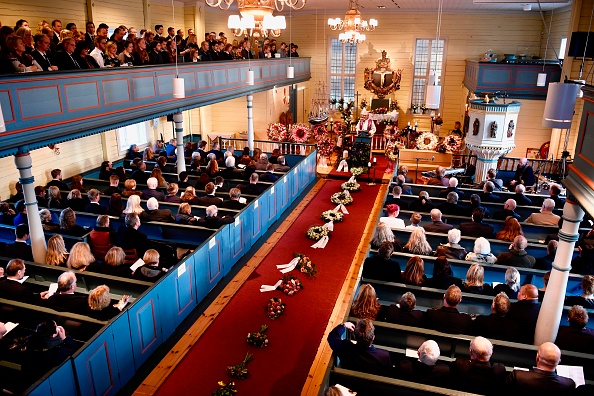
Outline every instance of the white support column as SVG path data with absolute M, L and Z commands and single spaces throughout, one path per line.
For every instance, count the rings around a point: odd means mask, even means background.
M 34 178 L 31 171 L 32 165 L 32 160 L 28 149 L 23 150 L 19 149 L 19 153 L 15 155 L 15 164 L 19 172 L 19 181 L 22 185 L 27 211 L 30 239 L 34 261 L 40 263 L 45 263 L 45 258 L 47 250 L 45 239 L 34 189 Z
M 177 170 L 178 174 L 183 171 L 186 171 L 186 167 L 184 155 L 183 130 L 183 113 L 179 112 L 173 115 L 175 133 L 175 137 L 177 142 L 176 150 L 177 160 Z
M 534 344 L 539 345 L 545 342 L 554 342 L 556 338 L 559 325 L 563 309 L 565 294 L 575 243 L 578 239 L 578 232 L 584 213 L 580 206 L 568 197 L 563 209 L 563 223 L 562 228 L 559 232 L 559 242 L 552 268 L 551 274 L 538 319 L 535 334 Z
M 250 152 L 251 155 L 253 155 L 254 149 L 254 136 L 253 113 L 253 95 L 247 95 L 246 97 L 247 101 L 248 119 L 248 145 Z

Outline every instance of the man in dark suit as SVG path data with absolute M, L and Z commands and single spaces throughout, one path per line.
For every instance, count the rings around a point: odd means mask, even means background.
M 515 218 L 519 221 L 521 221 L 521 219 L 520 215 L 515 212 L 515 210 L 517 206 L 516 201 L 513 199 L 509 199 L 505 201 L 505 202 L 503 210 L 498 211 L 493 214 L 493 219 L 502 220 L 506 220 L 507 216 L 511 216 Z
M 89 53 L 94 49 L 95 31 L 95 26 L 93 22 L 89 20 L 86 24 L 86 32 L 84 36 L 84 40 L 87 45 L 88 45 L 89 49 Z
M 521 158 L 519 164 L 515 173 L 511 181 L 509 186 L 514 187 L 518 184 L 522 184 L 526 186 L 531 187 L 535 184 L 535 179 L 534 172 L 532 167 L 527 165 L 527 158 Z
M 349 322 L 336 326 L 328 336 L 328 341 L 332 349 L 340 359 L 342 367 L 353 370 L 373 373 L 378 374 L 389 374 L 392 370 L 392 364 L 389 353 L 385 350 L 377 349 L 372 345 L 375 337 L 373 322 L 367 319 L 360 319 L 356 325 Z M 347 329 L 354 333 L 355 345 L 351 340 L 341 339 Z
M 574 390 L 575 384 L 572 379 L 559 376 L 556 372 L 556 368 L 561 359 L 561 352 L 559 348 L 551 342 L 544 342 L 539 348 L 536 357 L 536 366 L 527 371 L 519 370 L 514 370 L 509 375 L 506 380 L 508 387 L 512 394 L 542 394 L 544 395 L 555 394 L 559 395 L 569 393 Z
M 533 268 L 548 271 L 552 270 L 552 266 L 555 256 L 558 245 L 558 241 L 554 240 L 550 240 L 547 245 L 547 255 L 543 257 L 537 258 Z
M 532 200 L 525 195 L 525 186 L 522 184 L 518 184 L 515 188 L 515 194 L 511 197 L 516 201 L 517 205 L 529 206 L 533 205 L 533 204 Z
M 244 208 L 245 208 L 246 204 L 239 202 L 239 200 L 241 196 L 241 190 L 237 188 L 232 188 L 229 193 L 230 199 L 228 200 L 223 201 L 219 206 L 221 208 L 232 209 L 236 209 L 240 210 Z
M 426 311 L 425 318 L 425 322 L 428 328 L 447 333 L 458 334 L 467 334 L 472 322 L 471 317 L 464 313 L 460 313 L 457 309 L 457 305 L 462 301 L 462 294 L 460 288 L 452 284 L 446 291 L 443 300 L 443 307 L 439 308 L 433 308 Z
M 519 331 L 517 334 L 516 342 L 520 342 L 532 344 L 534 340 L 534 335 L 536 324 L 541 306 L 540 302 L 538 302 L 538 290 L 535 285 L 528 284 L 521 287 L 517 297 L 518 301 L 512 304 L 509 312 L 508 317 L 516 322 L 519 327 Z
M 502 265 L 510 267 L 523 268 L 531 268 L 534 266 L 536 259 L 532 256 L 527 254 L 526 249 L 527 245 L 527 241 L 525 237 L 521 235 L 515 237 L 512 245 L 509 252 L 501 252 L 497 258 L 496 264 Z
M 470 361 L 462 358 L 457 358 L 452 367 L 453 374 L 458 388 L 467 392 L 490 395 L 500 395 L 506 378 L 506 370 L 504 365 L 499 363 L 490 364 L 490 360 L 493 350 L 493 345 L 488 339 L 479 336 L 473 339 L 470 344 Z
M 467 216 L 468 209 L 458 205 L 458 194 L 453 191 L 448 193 L 446 202 L 442 204 L 437 207 L 444 215 L 461 216 Z
M 487 179 L 481 182 L 479 186 L 479 188 L 483 189 L 486 182 L 491 181 L 494 185 L 494 191 L 502 191 L 503 183 L 502 179 L 496 179 L 497 171 L 495 168 L 492 168 L 488 170 L 487 175 Z
M 28 224 L 28 220 L 27 209 L 24 199 L 21 199 L 15 203 L 15 210 L 16 214 L 12 220 L 15 227 L 19 225 L 20 224 Z
M 55 58 L 56 64 L 59 70 L 77 70 L 81 68 L 77 60 L 73 57 L 73 53 L 76 48 L 76 43 L 74 38 L 65 38 L 62 42 L 63 47 L 63 51 L 58 51 Z
M 259 180 L 269 182 L 274 182 L 278 180 L 278 176 L 273 173 L 274 171 L 274 164 L 270 163 L 269 162 L 266 166 L 266 173 L 261 176 Z
M 116 239 L 116 245 L 125 250 L 135 249 L 138 257 L 142 257 L 146 251 L 151 247 L 147 235 L 137 230 L 141 224 L 140 220 L 137 214 L 132 213 L 125 216 L 125 224 L 118 229 Z
M 142 191 L 141 198 L 147 200 L 154 197 L 158 201 L 165 201 L 165 197 L 164 194 L 157 190 L 158 184 L 158 180 L 153 177 L 148 178 L 146 183 L 148 188 Z
M 418 359 L 414 361 L 408 360 L 403 360 L 399 362 L 398 369 L 398 373 L 399 377 L 405 380 L 438 386 L 443 386 L 448 387 L 451 379 L 450 368 L 446 363 L 440 362 L 438 360 L 440 353 L 439 345 L 433 340 L 427 340 L 417 349 Z
M 99 204 L 100 198 L 100 192 L 96 189 L 90 189 L 87 194 L 88 198 L 90 202 L 85 206 L 84 211 L 90 213 L 101 215 L 107 213 L 107 209 Z
M 108 195 L 110 196 L 116 193 L 117 193 L 121 194 L 122 191 L 119 187 L 119 177 L 116 175 L 112 175 L 109 177 L 110 185 L 103 193 L 104 195 Z
M 84 314 L 88 309 L 88 295 L 74 295 L 77 285 L 76 275 L 72 271 L 68 271 L 61 274 L 58 278 L 58 288 L 55 294 L 48 298 L 47 303 L 49 307 L 58 311 L 63 311 L 81 314 Z
M 458 179 L 454 177 L 453 177 L 449 179 L 449 186 L 445 189 L 440 191 L 438 196 L 441 198 L 446 198 L 450 192 L 454 192 L 458 195 L 459 199 L 464 199 L 464 195 L 465 193 L 457 188 L 458 184 Z
M 46 189 L 49 189 L 49 187 L 54 186 L 58 187 L 61 191 L 69 191 L 70 189 L 67 184 L 65 184 L 62 180 L 62 173 L 61 169 L 52 169 L 51 174 L 52 180 L 46 185 Z
M 213 182 L 210 182 L 206 184 L 205 189 L 207 195 L 202 197 L 198 200 L 199 204 L 200 205 L 207 206 L 214 205 L 219 206 L 223 201 L 223 199 L 215 196 L 215 187 Z
M 396 182 L 398 186 L 400 186 L 402 190 L 402 194 L 407 195 L 412 195 L 412 189 L 409 185 L 405 183 L 405 179 L 406 180 L 404 175 L 398 175 L 396 178 L 395 182 Z
M 443 223 L 442 218 L 442 212 L 438 209 L 432 209 L 430 213 L 432 222 L 433 223 L 424 225 L 425 231 L 428 232 L 443 233 L 447 233 L 454 226 L 447 224 Z
M 578 351 L 584 353 L 594 354 L 594 330 L 586 328 L 589 319 L 588 314 L 585 308 L 579 305 L 574 305 L 568 313 L 568 318 L 569 326 L 560 326 L 555 343 L 560 348 L 564 350 Z
M 506 294 L 501 292 L 494 298 L 491 308 L 492 312 L 489 316 L 484 315 L 480 315 L 476 317 L 473 323 L 473 333 L 488 338 L 509 341 L 514 341 L 516 338 L 518 330 L 518 326 L 516 322 L 506 317 L 511 306 L 510 300 Z
M 238 187 L 241 189 L 242 194 L 255 195 L 259 195 L 263 192 L 263 188 L 257 184 L 259 180 L 259 177 L 257 173 L 252 173 L 250 176 L 250 184 L 246 185 L 242 185 Z
M 386 202 L 384 206 L 384 207 L 390 204 L 397 204 L 401 211 L 402 210 L 407 210 L 408 208 L 408 203 L 401 199 L 402 189 L 403 188 L 397 185 L 393 188 L 392 193 L 392 198 L 389 198 Z
M 386 321 L 388 322 L 407 326 L 422 327 L 424 319 L 424 312 L 420 310 L 416 310 L 416 298 L 413 293 L 407 292 L 402 295 L 398 306 L 395 304 L 391 304 L 388 309 L 386 315 Z
M 152 197 L 147 200 L 147 210 L 142 212 L 140 216 L 141 221 L 145 222 L 149 221 L 166 222 L 173 222 L 174 220 L 171 210 L 167 209 L 159 209 L 159 203 L 156 198 Z
M 142 161 L 141 161 L 137 163 L 136 170 L 134 170 L 131 176 L 136 182 L 138 184 L 147 184 L 147 181 L 149 177 L 149 175 L 145 173 L 146 169 L 146 165 L 147 164 Z
M 551 199 L 555 202 L 555 206 L 558 210 L 562 210 L 564 206 L 565 202 L 565 199 L 561 198 L 560 197 L 561 191 L 561 187 L 557 184 L 552 184 L 549 191 L 550 195 L 549 199 Z
M 26 244 L 30 237 L 29 232 L 29 228 L 28 224 L 22 223 L 17 225 L 15 229 L 15 234 L 16 238 L 14 243 L 6 245 L 5 250 L 5 256 L 12 258 L 19 258 L 26 261 L 33 261 L 33 257 L 31 245 Z
M 489 182 L 486 182 L 483 188 L 483 193 L 479 196 L 481 196 L 481 201 L 484 202 L 493 202 L 497 203 L 501 202 L 501 197 L 493 193 L 494 189 L 494 185 L 492 182 L 488 181 Z
M 493 226 L 483 223 L 482 221 L 484 217 L 484 211 L 480 208 L 475 208 L 472 213 L 472 222 L 465 222 L 460 224 L 460 230 L 463 236 L 479 237 L 483 237 L 488 239 L 493 236 Z
M 52 41 L 54 45 L 57 45 L 60 41 L 60 33 L 62 29 L 62 24 L 60 20 L 53 20 L 51 24 L 53 32 Z
M 54 65 L 49 52 L 51 42 L 49 36 L 42 34 L 38 34 L 34 36 L 35 48 L 31 54 L 44 71 L 49 71 L 58 70 L 58 67 Z
M 211 205 L 206 208 L 206 217 L 200 218 L 197 223 L 197 225 L 213 229 L 219 229 L 222 225 L 227 224 L 234 222 L 234 218 L 230 216 L 226 216 L 220 217 L 218 215 L 218 209 L 215 205 Z
M 26 267 L 24 261 L 20 259 L 12 259 L 7 264 L 5 273 L 6 277 L 0 278 L 0 298 L 36 304 L 41 303 L 42 298 L 47 298 L 48 292 L 44 292 L 37 296 L 27 286 L 23 284 L 23 279 L 25 276 Z
M 378 253 L 365 259 L 362 275 L 363 277 L 371 279 L 378 279 L 390 282 L 401 282 L 401 268 L 397 261 L 391 260 L 391 256 L 394 250 L 392 242 L 383 242 L 378 249 Z
M 282 155 L 277 158 L 277 164 L 275 164 L 275 171 L 280 172 L 287 172 L 290 170 L 290 166 L 286 165 L 286 158 Z

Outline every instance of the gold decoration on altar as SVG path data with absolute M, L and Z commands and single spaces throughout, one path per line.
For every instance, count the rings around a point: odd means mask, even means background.
M 382 57 L 376 61 L 376 67 L 372 69 L 368 68 L 365 68 L 364 75 L 365 82 L 364 87 L 367 90 L 377 95 L 380 100 L 391 93 L 400 89 L 401 76 L 402 70 L 400 69 L 396 71 L 392 70 L 390 66 L 390 59 L 386 56 L 387 52 L 384 50 L 382 53 Z

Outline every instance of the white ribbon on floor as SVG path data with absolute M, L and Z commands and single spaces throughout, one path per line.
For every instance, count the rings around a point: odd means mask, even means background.
M 324 228 L 328 230 L 329 231 L 334 231 L 334 225 L 333 221 L 331 221 L 329 222 L 324 224 L 323 227 Z
M 354 182 L 356 181 L 356 177 L 354 175 L 347 181 L 350 182 Z
M 283 264 L 275 266 L 280 270 L 280 272 L 284 274 L 294 270 L 300 259 L 300 257 L 297 257 L 293 259 L 287 264 Z
M 340 211 L 344 214 L 349 214 L 348 210 L 347 209 L 343 204 L 339 204 L 333 211 L 337 212 Z
M 262 292 L 273 291 L 275 290 L 281 285 L 282 281 L 283 280 L 279 280 L 275 285 L 261 285 L 260 291 Z
M 321 248 L 321 249 L 325 248 L 329 240 L 329 238 L 328 236 L 324 236 L 313 245 L 310 247 L 317 249 L 317 248 Z
M 349 170 L 347 162 L 343 159 L 344 160 L 341 160 L 337 169 L 337 172 L 342 172 L 340 171 L 348 172 Z

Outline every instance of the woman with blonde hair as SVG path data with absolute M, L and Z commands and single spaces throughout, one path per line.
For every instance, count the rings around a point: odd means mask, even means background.
M 82 175 L 74 175 L 71 180 L 71 189 L 78 189 L 81 193 L 85 193 L 86 191 L 83 186 L 83 179 Z
M 409 253 L 421 255 L 432 255 L 433 250 L 429 243 L 427 242 L 424 228 L 419 227 L 412 230 L 409 240 L 404 246 L 403 249 L 404 252 Z
M 468 270 L 467 273 L 465 282 L 463 282 L 461 289 L 463 292 L 472 293 L 478 294 L 489 295 L 493 294 L 493 289 L 491 285 L 484 282 L 484 269 L 482 265 L 478 264 L 472 264 Z
M 49 22 L 45 20 L 42 20 L 38 22 L 37 29 L 37 34 L 44 34 L 43 29 L 46 28 L 50 28 L 50 26 Z
M 117 54 L 117 43 L 113 41 L 109 41 L 106 46 L 105 55 L 104 59 L 105 59 L 104 63 L 105 67 L 118 67 L 120 66 L 120 62 L 119 58 Z
M 380 312 L 381 306 L 379 303 L 375 290 L 370 284 L 364 284 L 359 289 L 357 297 L 353 303 L 350 314 L 360 319 L 376 320 Z
M 175 217 L 175 223 L 180 224 L 195 224 L 197 220 L 191 214 L 191 209 L 190 205 L 186 202 L 182 202 L 178 208 L 178 212 L 176 216 Z
M 88 311 L 84 314 L 99 320 L 109 320 L 121 312 L 130 300 L 130 295 L 123 295 L 120 301 L 116 304 L 112 304 L 109 286 L 104 285 L 100 285 L 89 292 L 88 301 Z
M 162 175 L 162 171 L 159 167 L 155 167 L 152 171 L 150 177 L 153 177 L 157 179 L 158 183 L 158 188 L 167 188 L 168 184 Z
M 136 181 L 133 179 L 126 179 L 124 183 L 125 190 L 121 193 L 122 197 L 130 197 L 134 195 L 138 196 L 142 195 L 142 192 L 136 190 Z
M 48 248 L 45 259 L 47 265 L 58 266 L 65 266 L 68 259 L 69 254 L 67 250 L 62 236 L 58 234 L 50 237 L 47 243 Z
M 199 199 L 196 195 L 194 187 L 190 186 L 187 186 L 185 190 L 181 197 L 182 204 L 184 202 L 185 202 L 191 205 L 193 204 L 197 204 L 199 203 Z
M 68 193 L 67 200 L 67 207 L 68 207 L 75 211 L 84 211 L 84 209 L 88 201 L 82 198 L 82 196 L 81 192 L 77 189 L 73 189 Z
M 81 272 L 85 271 L 90 265 L 96 265 L 96 260 L 92 253 L 89 245 L 85 242 L 77 242 L 72 248 L 69 255 L 66 265 L 69 269 L 75 270 L 79 270 Z
M 140 197 L 137 195 L 133 195 L 128 198 L 126 206 L 127 207 L 123 210 L 122 215 L 124 215 L 133 213 L 139 215 L 145 210 L 140 206 Z
M 427 278 L 424 272 L 424 260 L 417 256 L 413 256 L 415 257 L 411 257 L 407 263 L 406 267 L 402 274 L 402 281 L 407 284 L 418 286 L 421 286 L 425 281 L 426 283 Z
M 378 249 L 384 242 L 389 242 L 393 244 L 394 248 L 394 252 L 402 252 L 402 246 L 400 242 L 396 238 L 390 227 L 385 223 L 379 223 L 376 227 L 374 236 L 371 242 L 373 247 Z
M 153 150 L 150 146 L 149 146 L 144 149 L 142 158 L 144 162 L 149 161 L 155 161 L 155 156 Z
M 126 258 L 126 254 L 122 248 L 114 246 L 108 250 L 106 254 L 102 265 L 100 265 L 101 269 L 101 272 L 110 275 L 130 278 L 132 275 L 129 265 L 124 264 Z
M 480 237 L 475 240 L 474 247 L 474 251 L 467 254 L 465 258 L 466 261 L 471 261 L 479 263 L 483 263 L 494 264 L 497 259 L 490 251 L 490 244 L 488 240 L 483 237 Z
M 520 224 L 518 220 L 512 216 L 508 216 L 505 220 L 502 230 L 497 233 L 495 237 L 496 239 L 511 242 L 513 242 L 515 237 L 519 235 L 524 235 Z
M 48 208 L 57 209 L 63 209 L 65 206 L 64 202 L 62 202 L 61 192 L 57 186 L 50 186 L 48 189 Z
M 137 279 L 151 281 L 155 281 L 169 271 L 165 268 L 161 268 L 159 265 L 160 260 L 160 256 L 157 250 L 153 249 L 148 249 L 143 256 L 143 261 L 146 263 L 134 272 L 133 276 Z

